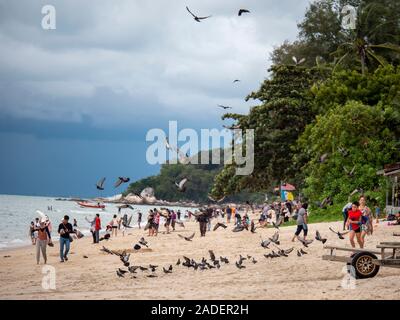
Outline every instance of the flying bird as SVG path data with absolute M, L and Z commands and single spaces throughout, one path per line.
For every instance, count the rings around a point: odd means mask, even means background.
M 230 130 L 237 130 L 241 128 L 240 125 L 235 125 L 229 126 L 223 125 L 224 128 Z
M 235 83 L 240 82 L 242 80 L 236 79 L 232 82 Z
M 186 190 L 186 188 L 185 184 L 186 184 L 188 180 L 187 178 L 183 178 L 179 183 L 175 182 L 175 184 L 178 189 L 178 191 L 183 192 L 187 191 Z
M 336 234 L 337 236 L 338 234 L 339 239 L 343 240 L 344 239 L 346 238 L 342 237 L 347 234 L 348 232 L 349 234 L 349 231 L 345 232 L 341 232 L 343 233 L 334 230 L 330 227 L 329 226 L 329 230 Z
M 186 7 L 187 11 L 192 15 L 195 21 L 200 22 L 202 22 L 200 21 L 211 17 L 211 15 L 209 16 L 203 17 L 199 17 L 192 13 L 188 7 L 187 5 Z
M 300 251 L 300 253 L 304 255 L 305 254 L 309 254 L 301 248 Z
M 240 9 L 238 13 L 238 16 L 240 16 L 244 13 L 250 13 L 250 11 L 246 9 Z
M 126 183 L 130 181 L 130 178 L 126 177 L 118 177 L 118 178 L 114 185 L 115 188 L 118 188 L 121 184 Z
M 258 262 L 253 256 L 252 263 L 255 264 Z
M 218 222 L 215 226 L 214 225 L 213 231 L 215 231 L 220 227 L 224 228 L 225 229 L 228 227 L 223 223 Z
M 216 258 L 214 252 L 211 250 L 209 250 L 209 253 L 211 261 L 216 261 Z
M 328 159 L 329 155 L 330 154 L 327 153 L 323 154 L 320 158 L 320 162 L 323 163 Z
M 236 267 L 239 269 L 241 269 L 246 268 L 246 267 L 242 265 L 242 261 L 238 262 L 239 261 L 235 262 Z
M 96 188 L 99 190 L 104 190 L 104 183 L 106 179 L 105 177 L 104 177 L 100 179 L 96 185 Z
M 140 244 L 144 246 L 148 247 L 148 243 L 144 238 L 143 236 L 139 241 L 139 245 Z
M 297 256 L 300 257 L 303 255 L 301 253 L 298 249 L 297 251 Z
M 279 238 L 279 231 L 276 231 L 274 235 L 271 237 L 273 238 L 269 238 L 269 240 L 277 245 L 281 244 L 280 243 Z
M 164 273 L 169 274 L 167 273 L 172 273 L 173 267 L 172 269 L 172 265 L 170 265 L 170 266 L 167 270 L 164 266 L 163 269 Z
M 316 235 L 315 239 L 318 241 L 320 241 L 324 244 L 327 240 L 326 238 L 322 238 L 318 230 L 316 231 Z
M 233 108 L 229 106 L 219 105 L 217 105 L 218 107 L 224 109 L 224 110 L 231 109 Z
M 178 235 L 179 237 L 185 239 L 187 241 L 192 241 L 193 237 L 194 239 L 195 233 L 194 233 L 191 235 L 186 237 L 179 234 Z
M 218 199 L 214 199 L 212 196 L 208 195 L 208 199 L 214 202 L 220 203 L 221 202 L 225 199 L 225 196 L 221 197 L 223 198 Z
M 306 58 L 302 58 L 299 62 L 298 60 L 294 55 L 292 58 L 295 63 L 296 66 L 301 64 L 305 62 L 306 60 Z
M 264 248 L 269 249 L 269 246 L 271 242 L 270 240 L 263 240 L 261 237 L 261 246 Z
M 356 166 L 352 166 L 354 167 L 350 170 L 352 171 L 348 171 L 346 167 L 343 166 L 343 169 L 345 172 L 349 177 L 353 177 L 354 175 L 354 173 Z
M 116 275 L 117 273 L 118 277 L 124 277 L 124 274 L 120 272 L 122 271 L 118 270 L 120 269 L 116 270 Z

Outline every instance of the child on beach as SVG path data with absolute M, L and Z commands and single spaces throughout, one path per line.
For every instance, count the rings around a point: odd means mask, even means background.
M 30 229 L 29 234 L 30 232 L 30 236 L 32 243 L 32 245 L 35 245 L 36 244 L 35 231 L 35 225 L 33 221 L 31 221 Z
M 352 209 L 348 212 L 348 219 L 346 225 L 347 228 L 350 228 L 350 238 L 349 236 L 350 242 L 352 247 L 355 248 L 354 236 L 355 236 L 360 247 L 360 248 L 364 248 L 364 243 L 363 239 L 361 236 L 362 229 L 361 231 L 362 218 L 363 214 L 362 213 L 359 209 L 359 205 L 360 205 L 358 201 L 354 201 L 352 205 Z

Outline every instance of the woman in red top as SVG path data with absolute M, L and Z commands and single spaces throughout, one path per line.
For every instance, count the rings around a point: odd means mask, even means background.
M 355 236 L 360 247 L 361 248 L 363 248 L 364 244 L 363 240 L 361 236 L 361 225 L 362 213 L 359 209 L 359 202 L 355 201 L 352 205 L 352 209 L 348 213 L 348 219 L 346 225 L 348 227 L 350 227 L 350 242 L 352 247 L 355 248 L 355 245 L 354 238 Z

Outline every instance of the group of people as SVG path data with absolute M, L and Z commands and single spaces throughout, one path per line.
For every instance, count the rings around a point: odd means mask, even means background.
M 181 220 L 181 216 L 182 214 L 180 210 L 175 211 L 175 210 L 166 208 L 158 210 L 159 209 L 155 208 L 149 210 L 147 218 L 147 223 L 144 230 L 148 230 L 148 236 L 156 236 L 158 235 L 161 218 L 165 219 L 164 226 L 168 235 L 173 230 L 175 232 L 176 222 Z M 191 215 L 191 211 L 189 214 L 185 215 L 188 219 Z

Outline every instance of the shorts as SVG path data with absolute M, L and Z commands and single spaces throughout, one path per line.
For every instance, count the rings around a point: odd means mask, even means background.
M 351 230 L 354 231 L 356 233 L 360 233 L 362 228 L 363 227 L 360 227 L 355 230 Z
M 296 232 L 295 233 L 296 237 L 297 235 L 298 237 L 302 230 L 304 234 L 304 236 L 307 236 L 308 232 L 308 228 L 305 228 L 303 224 L 302 225 L 298 225 L 297 228 Z

